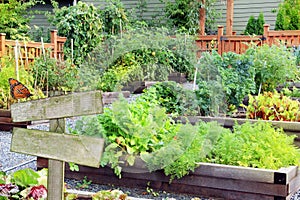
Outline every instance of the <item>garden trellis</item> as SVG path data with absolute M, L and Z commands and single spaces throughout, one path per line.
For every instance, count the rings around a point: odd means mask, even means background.
M 52 97 L 23 103 L 16 103 L 11 106 L 11 114 L 14 122 L 32 121 L 39 120 L 50 120 L 50 131 L 31 130 L 20 128 L 14 128 L 13 133 L 11 147 L 11 151 L 21 153 L 47 158 L 49 158 L 48 167 L 48 200 L 54 200 L 63 199 L 64 191 L 64 171 L 65 162 L 71 162 L 87 166 L 99 168 L 100 160 L 102 154 L 104 143 L 104 139 L 77 135 L 65 134 L 65 118 L 77 116 L 88 115 L 102 113 L 103 109 L 102 98 L 102 94 L 99 90 L 92 92 L 76 93 L 68 95 Z

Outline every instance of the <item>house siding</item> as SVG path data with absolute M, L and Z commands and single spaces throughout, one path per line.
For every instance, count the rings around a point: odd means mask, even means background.
M 276 17 L 276 13 L 272 12 L 273 10 L 277 10 L 279 3 L 283 0 L 253 0 L 250 4 L 248 0 L 234 0 L 234 9 L 233 30 L 239 34 L 243 33 L 249 18 L 252 14 L 256 19 L 262 11 L 264 15 L 265 22 L 271 25 L 270 29 L 274 29 L 275 25 Z M 159 1 L 161 0 L 147 0 L 147 4 L 146 10 L 142 15 L 142 19 L 152 19 L 153 16 L 158 17 L 163 17 L 164 13 L 164 4 Z M 226 30 L 226 0 L 220 0 L 216 6 L 216 10 L 221 13 L 221 17 L 217 21 L 217 25 L 223 25 Z M 35 25 L 45 28 L 45 30 L 49 28 L 54 28 L 49 25 L 47 18 L 42 14 L 37 14 L 30 24 Z M 121 1 L 126 9 L 137 8 L 139 4 L 139 0 L 121 0 Z M 102 8 L 104 8 L 106 4 L 106 0 L 83 0 L 81 1 Z M 45 5 L 40 5 L 33 8 L 38 10 L 45 11 L 52 11 L 52 7 L 49 3 Z M 62 5 L 72 5 L 72 1 L 60 1 Z
M 234 12 L 233 27 L 233 31 L 236 31 L 238 35 L 239 34 L 243 33 L 247 24 L 249 18 L 252 14 L 257 20 L 258 15 L 262 12 L 264 16 L 265 22 L 265 23 L 270 24 L 270 29 L 274 29 L 275 25 L 276 17 L 277 14 L 271 11 L 276 10 L 278 10 L 277 9 L 281 0 L 255 0 L 250 3 L 249 4 L 249 0 L 235 0 L 234 3 Z M 223 25 L 226 30 L 226 1 L 222 1 L 217 3 L 217 5 L 216 9 L 221 12 L 221 17 L 217 22 L 218 25 Z

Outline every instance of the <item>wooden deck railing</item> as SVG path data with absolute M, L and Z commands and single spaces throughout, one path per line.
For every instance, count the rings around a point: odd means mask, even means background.
M 16 41 L 12 40 L 6 40 L 5 36 L 7 35 L 3 33 L 0 33 L 0 58 L 4 56 L 16 57 L 16 54 L 21 63 L 23 63 L 26 68 L 34 59 L 34 58 L 42 56 L 45 52 L 50 52 L 50 56 L 59 59 L 63 59 L 63 50 L 64 44 L 67 38 L 58 36 L 56 30 L 52 30 L 54 31 L 51 31 L 51 43 L 33 42 Z
M 260 36 L 231 35 L 223 35 L 224 27 L 219 25 L 217 35 L 213 35 L 199 36 L 196 42 L 198 49 L 198 57 L 203 52 L 211 52 L 213 48 L 218 51 L 219 54 L 223 54 L 225 52 L 230 52 L 228 51 L 234 52 L 240 54 L 245 52 L 249 48 L 249 44 L 252 43 L 258 46 L 263 44 L 274 45 L 282 44 L 288 47 L 296 46 L 300 46 L 300 30 L 286 31 L 270 31 L 269 29 L 270 25 L 266 24 L 264 27 L 264 34 Z

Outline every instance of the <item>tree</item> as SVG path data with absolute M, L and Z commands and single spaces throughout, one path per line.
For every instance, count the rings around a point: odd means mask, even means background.
M 9 0 L 8 3 L 0 3 L 0 32 L 2 33 L 6 33 L 6 38 L 15 40 L 18 39 L 22 39 L 22 40 L 27 37 L 28 37 L 28 33 L 30 29 L 29 23 L 32 18 L 33 17 L 28 15 L 28 9 L 35 5 L 37 2 L 41 2 L 42 1 L 32 0 L 25 1 L 13 0 Z
M 285 0 L 284 2 L 279 5 L 279 9 L 277 14 L 275 26 L 275 30 L 299 30 L 300 28 L 300 0 Z

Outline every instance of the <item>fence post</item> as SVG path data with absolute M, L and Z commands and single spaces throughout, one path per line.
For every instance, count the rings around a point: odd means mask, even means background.
M 269 44 L 269 31 L 270 25 L 268 24 L 264 24 L 264 34 L 263 32 L 264 36 L 263 34 L 264 38 L 264 41 L 261 43 L 265 44 Z
M 58 47 L 57 40 L 57 30 L 52 30 L 51 33 L 51 43 L 52 43 L 54 48 L 53 51 L 53 57 L 57 59 L 57 51 Z
M 218 52 L 221 56 L 222 55 L 222 51 L 223 47 L 222 46 L 222 39 L 221 41 L 223 34 L 224 26 L 218 26 L 218 34 L 217 38 L 218 42 Z
M 205 19 L 206 21 L 205 16 L 206 16 L 205 5 L 205 0 L 201 0 L 201 4 L 202 4 L 200 9 L 199 12 L 199 18 L 200 16 L 199 23 L 200 28 L 199 33 L 201 35 L 205 35 Z
M 0 33 L 0 58 L 4 56 L 5 54 L 6 56 L 5 42 L 6 44 L 5 38 L 6 34 L 4 33 Z
M 227 10 L 226 25 L 226 35 L 232 35 L 233 21 L 234 4 L 234 0 L 227 0 Z

